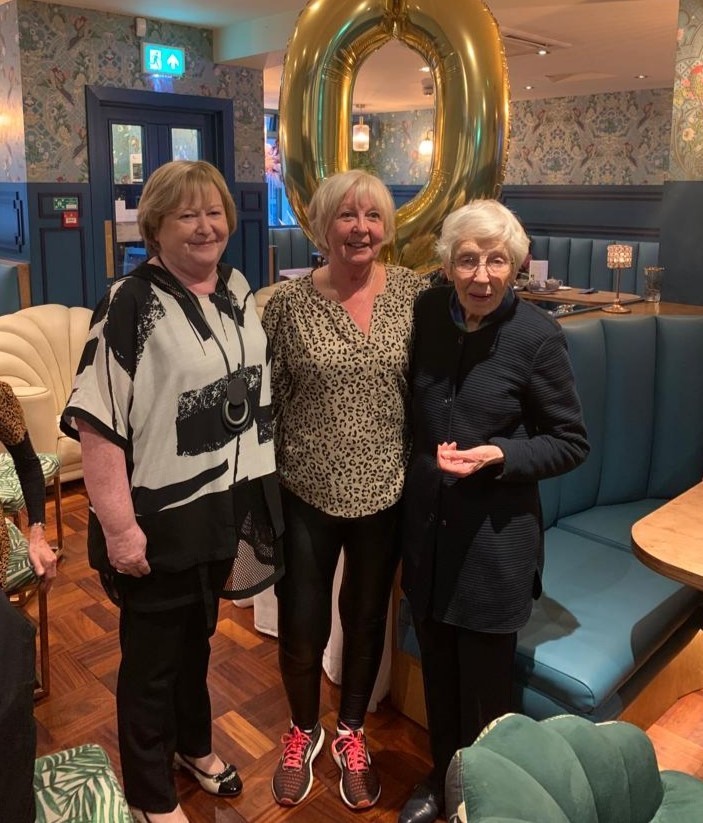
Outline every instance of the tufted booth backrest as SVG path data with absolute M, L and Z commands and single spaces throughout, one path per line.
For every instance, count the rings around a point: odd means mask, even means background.
M 571 321 L 563 325 L 592 450 L 584 464 L 566 475 L 541 482 L 540 489 L 546 526 L 552 525 L 556 519 L 600 505 L 610 505 L 648 498 L 671 498 L 700 481 L 703 474 L 703 336 L 703 317 L 635 316 L 624 318 L 594 318 Z
M 312 265 L 312 254 L 316 251 L 316 247 L 308 238 L 300 227 L 296 226 L 276 227 L 269 228 L 269 245 L 276 246 L 277 270 L 275 274 L 277 279 L 279 271 L 287 269 L 308 267 Z
M 643 295 L 644 291 L 644 266 L 658 266 L 659 243 L 652 241 L 613 240 L 550 236 L 532 236 L 532 258 L 536 260 L 549 260 L 549 276 L 561 280 L 566 284 L 576 288 L 594 288 L 605 291 L 613 290 L 613 275 L 607 267 L 607 246 L 616 243 L 624 243 L 633 247 L 633 264 L 631 268 L 622 270 L 621 274 L 620 287 L 623 292 Z

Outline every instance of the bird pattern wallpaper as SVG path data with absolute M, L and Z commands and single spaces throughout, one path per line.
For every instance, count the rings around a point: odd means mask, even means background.
M 187 69 L 184 78 L 156 81 L 141 74 L 140 41 L 134 33 L 134 18 L 27 0 L 14 0 L 0 5 L 0 133 L 0 182 L 88 182 L 87 144 L 84 86 L 91 85 L 214 96 L 232 99 L 235 119 L 235 174 L 239 182 L 261 182 L 265 176 L 263 77 L 260 71 L 212 63 L 212 31 L 148 20 L 147 41 L 182 44 L 186 50 Z M 703 115 L 703 0 L 681 0 L 675 85 L 671 88 L 514 102 L 511 107 L 511 129 L 505 183 L 511 185 L 636 185 L 661 184 L 669 179 L 703 179 Z M 378 173 L 390 185 L 411 185 L 425 182 L 431 161 L 419 154 L 419 143 L 433 124 L 431 110 L 377 114 L 364 118 L 371 124 L 371 147 L 367 153 L 353 153 L 352 164 Z

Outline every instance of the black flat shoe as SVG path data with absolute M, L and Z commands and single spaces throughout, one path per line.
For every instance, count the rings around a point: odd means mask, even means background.
M 174 759 L 174 768 L 182 767 L 186 769 L 200 784 L 205 791 L 213 795 L 233 797 L 239 795 L 242 790 L 242 782 L 237 772 L 236 766 L 223 762 L 225 768 L 220 773 L 212 774 L 202 771 L 184 756 L 175 752 Z
M 434 823 L 442 813 L 444 809 L 444 800 L 438 792 L 422 783 L 416 786 L 402 809 L 397 823 Z

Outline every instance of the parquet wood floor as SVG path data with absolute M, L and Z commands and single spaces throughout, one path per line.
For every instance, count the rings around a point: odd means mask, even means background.
M 338 771 L 326 745 L 315 764 L 315 784 L 304 804 L 284 810 L 271 799 L 270 779 L 279 755 L 279 741 L 288 721 L 288 709 L 278 673 L 276 640 L 255 631 L 252 611 L 223 602 L 212 650 L 209 682 L 212 698 L 215 749 L 226 759 L 236 762 L 244 780 L 244 792 L 235 800 L 219 799 L 205 794 L 189 776 L 178 773 L 177 782 L 182 804 L 192 823 L 336 823 L 362 820 L 377 823 L 396 823 L 399 809 L 413 786 L 428 770 L 426 732 L 383 701 L 376 712 L 368 715 L 366 729 L 384 788 L 378 806 L 362 814 L 344 808 L 337 791 Z M 118 659 L 117 610 L 106 597 L 86 558 L 87 500 L 82 482 L 66 484 L 63 494 L 65 553 L 49 600 L 51 661 L 51 695 L 35 705 L 39 755 L 88 742 L 98 743 L 106 749 L 120 777 L 116 735 L 114 696 Z M 678 702 L 648 730 L 656 749 L 660 767 L 679 769 L 703 778 L 703 693 L 693 693 Z M 322 720 L 329 744 L 336 719 L 337 688 L 325 680 L 322 692 Z M 52 504 L 47 509 L 49 540 L 55 540 Z

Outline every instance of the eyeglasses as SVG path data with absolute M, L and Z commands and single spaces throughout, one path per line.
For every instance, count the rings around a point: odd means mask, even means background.
M 488 255 L 482 260 L 479 254 L 471 253 L 463 255 L 450 261 L 458 272 L 465 274 L 472 275 L 476 273 L 480 266 L 484 266 L 490 275 L 500 276 L 507 274 L 512 268 L 512 260 L 503 253 L 495 252 Z

